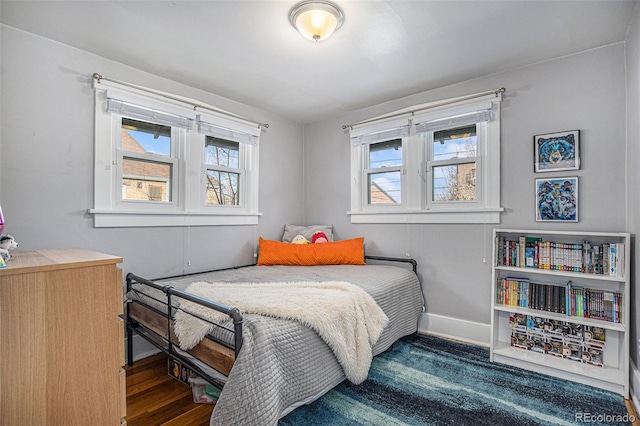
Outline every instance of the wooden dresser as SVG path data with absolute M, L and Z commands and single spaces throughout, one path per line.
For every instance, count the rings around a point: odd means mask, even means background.
M 124 323 L 118 316 L 123 313 L 122 272 L 116 265 L 122 262 L 122 258 L 82 249 L 64 249 L 13 253 L 6 268 L 0 269 L 0 425 L 120 425 L 125 423 L 126 405 L 126 377 L 124 369 Z

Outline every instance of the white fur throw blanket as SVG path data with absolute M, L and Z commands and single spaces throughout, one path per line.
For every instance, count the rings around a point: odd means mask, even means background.
M 361 383 L 367 377 L 372 358 L 372 347 L 377 341 L 388 322 L 388 318 L 370 295 L 358 286 L 345 282 L 328 282 L 235 283 L 216 283 L 198 282 L 188 285 L 186 292 L 232 307 L 237 307 L 244 314 L 257 314 L 282 319 L 298 321 L 317 332 L 332 350 L 343 369 L 346 377 L 355 384 Z M 198 344 L 215 326 L 186 313 L 190 312 L 217 323 L 229 318 L 226 315 L 191 302 L 182 299 L 180 310 L 176 313 L 174 329 L 181 348 L 186 351 Z

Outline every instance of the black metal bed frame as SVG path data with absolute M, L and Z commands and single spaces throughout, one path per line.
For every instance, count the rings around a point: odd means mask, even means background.
M 169 359 L 178 361 L 208 381 L 221 389 L 225 384 L 213 377 L 190 359 L 177 352 L 171 339 L 172 329 L 173 310 L 177 309 L 172 303 L 172 298 L 176 297 L 188 300 L 227 315 L 233 320 L 233 329 L 215 323 L 215 325 L 234 333 L 234 344 L 230 345 L 220 339 L 214 339 L 214 341 L 234 351 L 234 356 L 237 357 L 242 347 L 243 337 L 243 316 L 238 308 L 226 306 L 176 289 L 171 286 L 157 284 L 155 281 L 170 279 L 221 271 L 255 266 L 255 264 L 245 265 L 166 277 L 150 280 L 131 273 L 126 274 L 127 295 L 132 289 L 134 284 L 143 284 L 161 291 L 167 295 L 166 313 L 140 301 L 135 301 L 146 308 L 166 317 L 166 328 L 168 338 L 164 338 L 154 331 L 130 317 L 129 306 L 133 301 L 129 299 L 125 301 L 127 345 L 127 362 L 128 366 L 133 366 L 133 336 L 134 332 L 165 354 Z M 413 271 L 417 276 L 417 263 L 414 259 L 364 255 L 365 260 L 371 260 L 410 263 Z

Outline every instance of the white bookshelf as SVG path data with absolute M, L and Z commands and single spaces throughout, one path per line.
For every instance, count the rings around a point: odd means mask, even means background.
M 622 233 L 546 231 L 510 229 L 493 229 L 493 255 L 491 303 L 491 334 L 490 357 L 492 362 L 498 362 L 604 389 L 621 394 L 625 398 L 629 398 L 629 359 L 630 233 Z M 616 243 L 624 244 L 623 265 L 616 275 L 598 274 L 520 266 L 504 266 L 498 256 L 497 237 L 503 237 L 507 240 L 520 242 L 520 237 L 536 238 L 557 243 L 578 244 L 588 241 L 593 245 Z M 620 322 L 616 322 L 579 316 L 572 316 L 564 313 L 533 309 L 526 307 L 506 305 L 498 302 L 498 281 L 502 278 L 517 278 L 541 284 L 564 287 L 569 280 L 575 286 L 618 293 L 622 294 Z M 602 367 L 511 346 L 511 333 L 510 318 L 513 313 L 545 318 L 604 329 L 606 336 Z

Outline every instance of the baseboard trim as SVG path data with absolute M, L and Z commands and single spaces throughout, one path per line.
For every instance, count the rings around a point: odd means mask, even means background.
M 424 334 L 428 334 L 483 346 L 490 347 L 490 324 L 479 323 L 450 317 L 426 313 L 422 313 L 418 322 L 418 332 Z

